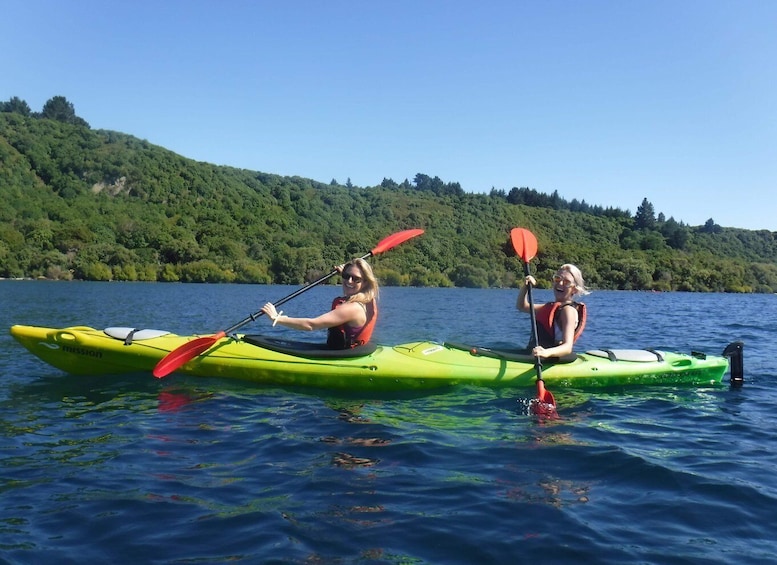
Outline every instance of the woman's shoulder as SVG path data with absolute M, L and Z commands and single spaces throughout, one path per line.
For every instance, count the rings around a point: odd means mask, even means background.
M 580 317 L 584 311 L 585 307 L 582 303 L 572 302 L 566 302 L 568 303 L 559 304 L 557 312 L 559 315 L 567 317 L 572 316 L 576 317 Z
M 339 305 L 338 308 L 344 308 L 348 310 L 366 310 L 368 304 L 359 300 L 346 300 Z

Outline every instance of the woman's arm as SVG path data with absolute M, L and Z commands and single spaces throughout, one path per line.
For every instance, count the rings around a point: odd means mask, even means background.
M 267 303 L 262 307 L 262 311 L 271 319 L 274 325 L 278 324 L 295 330 L 310 331 L 329 328 L 344 324 L 359 325 L 366 323 L 366 314 L 361 306 L 356 303 L 344 303 L 337 308 L 329 311 L 315 318 L 298 318 L 290 317 L 276 311 L 275 306 L 271 303 Z
M 529 285 L 536 286 L 536 281 L 533 276 L 529 275 L 525 279 L 523 287 L 521 287 L 516 305 L 517 309 L 522 312 L 530 312 L 530 305 L 528 301 L 528 291 Z

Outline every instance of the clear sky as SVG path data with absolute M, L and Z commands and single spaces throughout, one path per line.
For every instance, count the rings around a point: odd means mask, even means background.
M 52 96 L 65 96 L 92 128 L 123 131 L 196 160 L 266 172 L 372 187 L 388 177 L 399 183 L 420 173 L 460 184 L 467 193 L 523 187 L 633 212 L 646 197 L 658 212 L 693 226 L 711 219 L 723 226 L 777 231 L 774 190 L 777 185 L 777 0 L 267 0 L 0 0 L 0 101 L 19 96 L 38 112 Z

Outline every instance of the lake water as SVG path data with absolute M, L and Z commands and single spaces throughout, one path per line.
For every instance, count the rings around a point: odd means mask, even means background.
M 590 319 L 577 349 L 648 347 L 719 354 L 729 341 L 744 340 L 744 387 L 607 389 L 596 393 L 553 389 L 561 419 L 541 423 L 524 414 L 519 391 L 463 388 L 423 395 L 359 396 L 312 390 L 285 389 L 175 375 L 159 380 L 147 375 L 74 378 L 42 363 L 13 341 L 6 329 L 15 323 L 58 327 L 70 325 L 146 327 L 182 333 L 210 333 L 230 327 L 266 302 L 284 297 L 297 287 L 262 286 L 0 281 L 0 366 L 4 383 L 0 390 L 0 561 L 11 563 L 633 563 L 771 563 L 777 561 L 777 432 L 774 347 L 777 295 L 596 292 L 586 298 Z M 516 290 L 383 288 L 377 339 L 385 344 L 428 339 L 497 344 L 525 344 L 530 333 L 528 316 L 515 311 Z M 339 287 L 315 288 L 283 306 L 289 315 L 313 315 L 327 308 Z M 278 328 L 261 319 L 245 330 L 311 339 L 311 335 Z M 538 290 L 538 303 L 550 296 Z

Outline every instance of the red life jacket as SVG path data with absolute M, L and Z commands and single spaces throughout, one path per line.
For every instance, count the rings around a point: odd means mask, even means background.
M 572 306 L 576 308 L 578 313 L 578 322 L 574 332 L 573 340 L 576 341 L 581 334 L 585 326 L 586 318 L 586 307 L 584 303 L 573 302 L 561 305 L 558 301 L 544 304 L 536 310 L 536 315 L 539 345 L 546 348 L 558 345 L 558 342 L 555 337 L 555 331 L 554 324 L 559 308 L 568 306 Z
M 327 345 L 330 349 L 347 349 L 366 344 L 370 341 L 377 320 L 378 310 L 374 300 L 365 305 L 366 309 L 367 319 L 366 323 L 361 327 L 353 327 L 346 324 L 329 328 L 328 332 Z M 333 310 L 348 300 L 343 297 L 338 297 L 333 300 L 332 307 Z

